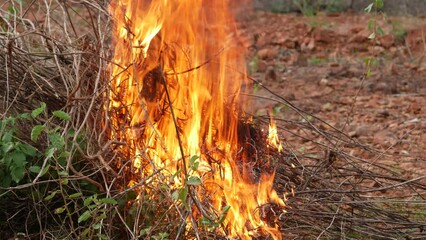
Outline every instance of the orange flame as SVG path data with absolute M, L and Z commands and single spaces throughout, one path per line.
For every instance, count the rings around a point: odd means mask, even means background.
M 271 115 L 270 120 L 268 138 L 268 143 L 273 146 L 280 152 L 284 151 L 283 150 L 283 148 L 279 140 L 279 138 L 277 129 L 275 121 Z
M 111 12 L 116 21 L 114 32 L 115 50 L 111 67 L 112 78 L 107 108 L 113 130 L 110 137 L 128 143 L 119 150 L 129 154 L 133 162 L 134 171 L 140 173 L 142 177 L 147 176 L 157 169 L 164 169 L 171 174 L 175 173 L 180 169 L 189 167 L 187 161 L 185 166 L 181 160 L 195 155 L 199 156 L 199 168 L 190 174 L 200 177 L 208 194 L 200 194 L 199 199 L 208 199 L 215 209 L 222 209 L 226 206 L 230 206 L 225 223 L 229 236 L 250 239 L 258 231 L 271 234 L 274 239 L 282 239 L 276 226 L 271 226 L 262 220 L 258 210 L 262 205 L 272 203 L 284 207 L 284 202 L 273 189 L 274 174 L 266 173 L 261 174 L 258 181 L 254 181 L 244 173 L 250 170 L 235 161 L 240 151 L 238 144 L 238 133 L 239 113 L 244 105 L 239 93 L 246 78 L 242 73 L 246 71 L 245 67 L 244 50 L 237 37 L 235 23 L 230 13 L 227 0 L 118 0 L 111 4 Z M 210 161 L 206 154 L 210 151 L 209 157 L 217 160 Z

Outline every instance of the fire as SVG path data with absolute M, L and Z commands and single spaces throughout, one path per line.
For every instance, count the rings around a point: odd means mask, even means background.
M 240 133 L 238 127 L 244 107 L 244 100 L 239 95 L 242 86 L 245 82 L 245 51 L 237 38 L 235 22 L 230 13 L 228 0 L 118 0 L 112 2 L 110 9 L 115 19 L 115 27 L 113 34 L 115 41 L 115 50 L 111 67 L 111 83 L 106 107 L 112 127 L 110 137 L 128 144 L 118 150 L 126 153 L 133 161 L 133 172 L 139 173 L 141 178 L 148 176 L 158 169 L 162 169 L 171 175 L 184 168 L 183 177 L 175 178 L 175 188 L 184 185 L 188 175 L 200 179 L 203 185 L 203 192 L 198 191 L 198 198 L 209 201 L 211 206 L 218 210 L 229 208 L 225 222 L 228 236 L 250 239 L 257 234 L 269 234 L 275 239 L 282 239 L 276 224 L 264 220 L 258 210 L 266 204 L 274 204 L 283 207 L 284 203 L 273 189 L 274 173 L 262 173 L 254 179 L 248 154 L 244 154 L 238 141 Z M 193 171 L 188 170 L 191 156 L 199 156 L 199 166 Z
M 279 138 L 277 129 L 275 121 L 272 116 L 271 116 L 270 120 L 268 138 L 268 143 L 273 146 L 280 152 L 284 149 L 283 148 L 279 140 Z

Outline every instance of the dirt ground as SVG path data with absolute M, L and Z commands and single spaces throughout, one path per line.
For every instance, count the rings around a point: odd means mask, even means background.
M 361 145 L 378 151 L 373 153 L 357 149 L 345 148 L 348 152 L 373 162 L 379 162 L 400 170 L 408 170 L 418 174 L 426 171 L 426 63 L 424 59 L 426 51 L 426 20 L 422 18 L 412 18 L 376 16 L 377 26 L 383 29 L 383 34 L 374 40 L 368 38 L 374 30 L 369 29 L 368 23 L 372 16 L 364 14 L 344 13 L 330 15 L 322 14 L 312 17 L 306 17 L 294 14 L 277 14 L 262 12 L 256 12 L 241 22 L 243 41 L 249 50 L 248 67 L 251 76 L 278 95 L 283 97 L 301 109 L 318 117 L 341 131 Z M 268 109 L 272 109 L 278 122 L 282 119 L 303 122 L 299 114 L 289 110 L 286 105 L 269 100 L 276 99 L 271 93 L 255 84 L 252 95 L 262 97 L 254 97 L 250 105 L 254 115 L 264 115 Z M 299 136 L 303 134 L 303 129 L 295 130 L 290 135 L 291 129 L 286 129 L 280 134 L 288 146 L 297 146 L 292 150 L 301 152 L 315 148 Z M 366 76 L 369 68 L 372 73 Z M 366 61 L 371 61 L 368 68 Z

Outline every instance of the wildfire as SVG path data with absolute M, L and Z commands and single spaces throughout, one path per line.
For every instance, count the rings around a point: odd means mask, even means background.
M 133 171 L 139 173 L 141 178 L 148 176 L 158 169 L 163 169 L 171 175 L 182 169 L 189 169 L 190 156 L 199 156 L 197 168 L 186 173 L 198 178 L 202 181 L 204 187 L 200 199 L 208 200 L 215 209 L 229 208 L 225 223 L 229 237 L 237 237 L 251 239 L 257 232 L 268 233 L 275 239 L 281 239 L 281 235 L 274 223 L 264 221 L 259 212 L 259 207 L 272 203 L 283 208 L 284 202 L 273 189 L 274 173 L 262 173 L 254 179 L 248 154 L 241 154 L 238 125 L 245 102 L 239 96 L 240 89 L 246 79 L 241 73 L 245 72 L 245 52 L 236 35 L 235 22 L 230 13 L 228 0 L 116 0 L 111 5 L 111 12 L 116 21 L 113 33 L 115 40 L 115 50 L 111 67 L 112 76 L 107 108 L 113 130 L 110 137 L 128 143 L 118 150 L 126 152 L 133 162 Z M 176 186 L 185 184 L 184 180 L 176 179 Z M 278 137 L 274 136 L 274 141 L 279 144 Z

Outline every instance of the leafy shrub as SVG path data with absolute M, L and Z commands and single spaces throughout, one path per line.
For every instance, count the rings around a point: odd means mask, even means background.
M 54 111 L 48 116 L 45 102 L 41 103 L 39 107 L 29 113 L 6 117 L 0 121 L 0 207 L 3 211 L 0 215 L 0 238 L 3 239 L 19 235 L 27 237 L 40 234 L 44 231 L 48 231 L 56 237 L 60 238 L 70 234 L 76 237 L 93 236 L 101 237 L 103 234 L 92 234 L 101 228 L 101 222 L 106 218 L 106 214 L 109 209 L 105 206 L 113 206 L 118 203 L 113 198 L 99 197 L 100 191 L 92 184 L 84 179 L 77 179 L 71 178 L 67 167 L 69 159 L 79 157 L 78 151 L 71 152 L 71 143 L 75 134 L 73 129 L 66 130 L 63 126 L 72 119 L 66 112 L 60 110 Z M 82 169 L 86 164 L 77 161 L 71 166 L 75 169 Z M 84 149 L 84 137 L 77 137 L 80 148 Z M 21 212 L 22 210 L 26 214 L 16 214 Z M 44 207 L 37 208 L 38 204 Z

